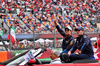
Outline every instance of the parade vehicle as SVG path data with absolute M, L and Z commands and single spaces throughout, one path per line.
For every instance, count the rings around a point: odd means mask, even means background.
M 70 63 L 66 63 L 66 59 L 63 63 L 62 61 L 62 64 L 50 64 L 50 61 L 52 60 L 40 60 L 36 57 L 38 57 L 43 54 L 43 53 L 47 51 L 47 49 L 45 48 L 37 48 L 39 49 L 34 49 L 28 50 L 18 55 L 13 57 L 13 58 L 10 59 L 1 63 L 0 64 L 1 65 L 27 65 L 40 66 L 42 65 L 47 66 L 53 66 L 57 65 L 62 66 L 66 65 L 71 66 L 78 66 L 83 65 L 90 66 L 90 65 L 92 66 L 97 65 L 95 66 L 100 66 L 100 64 L 98 60 L 92 59 L 87 59 L 77 60 Z M 65 53 L 62 57 L 65 58 L 67 57 Z

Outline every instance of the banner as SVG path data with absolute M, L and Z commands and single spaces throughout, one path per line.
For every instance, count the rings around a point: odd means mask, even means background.
M 4 34 L 4 30 L 0 30 L 0 36 L 3 36 Z

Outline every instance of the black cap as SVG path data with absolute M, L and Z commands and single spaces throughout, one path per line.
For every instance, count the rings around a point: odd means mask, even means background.
M 79 30 L 83 30 L 84 32 L 84 28 L 80 27 L 79 27 L 75 29 L 75 31 Z

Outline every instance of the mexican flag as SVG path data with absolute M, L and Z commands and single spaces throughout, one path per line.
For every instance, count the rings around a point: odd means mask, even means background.
M 14 23 L 13 25 L 10 32 L 11 36 L 11 45 L 12 44 L 16 41 L 15 30 Z M 10 40 L 9 38 L 9 34 L 8 36 L 8 40 Z

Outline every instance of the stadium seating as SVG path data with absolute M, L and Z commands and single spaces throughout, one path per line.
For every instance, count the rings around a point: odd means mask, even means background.
M 54 32 L 54 23 L 52 17 L 54 14 L 56 17 L 58 22 L 61 26 L 61 28 L 63 28 L 69 25 L 74 29 L 74 28 L 79 27 L 80 27 L 80 26 L 84 28 L 85 32 L 95 32 L 97 31 L 96 27 L 97 29 L 97 24 L 96 20 L 99 20 L 100 18 L 100 14 L 99 14 L 100 12 L 98 7 L 100 7 L 100 2 L 96 1 L 89 0 L 91 1 L 85 0 L 87 1 L 81 0 L 75 0 L 77 1 L 71 0 L 70 1 L 64 0 L 60 0 L 52 1 L 48 0 L 44 2 L 45 1 L 39 0 L 26 0 L 28 1 L 24 0 L 21 1 L 17 0 L 19 1 L 13 0 L 8 2 L 6 1 L 1 0 L 0 3 L 1 4 L 0 8 L 0 12 L 6 15 L 6 17 L 1 17 L 3 21 L 7 23 L 9 27 L 13 22 L 16 28 L 16 33 L 23 33 L 27 34 L 28 33 L 32 33 L 33 28 L 35 31 L 35 33 L 50 33 Z M 14 15 L 18 15 L 16 17 L 12 16 Z M 23 24 L 23 28 L 22 26 Z M 57 33 L 57 30 L 56 31 Z
M 87 32 L 96 32 L 100 29 L 96 28 L 98 27 L 98 22 L 100 22 L 100 1 L 98 0 L 67 0 L 36 0 L 0 0 L 0 30 L 5 30 L 5 33 L 9 33 L 9 27 L 13 24 L 15 25 L 16 33 L 17 34 L 29 34 L 33 33 L 33 29 L 35 33 L 54 33 L 54 28 L 55 28 L 53 20 L 53 16 L 56 16 L 57 21 L 60 25 L 60 28 L 63 29 L 67 26 L 70 25 L 73 29 L 77 28 L 78 27 L 83 27 L 86 33 Z M 55 30 L 56 33 L 59 33 L 57 32 L 59 31 Z M 72 31 L 75 32 L 74 30 Z

